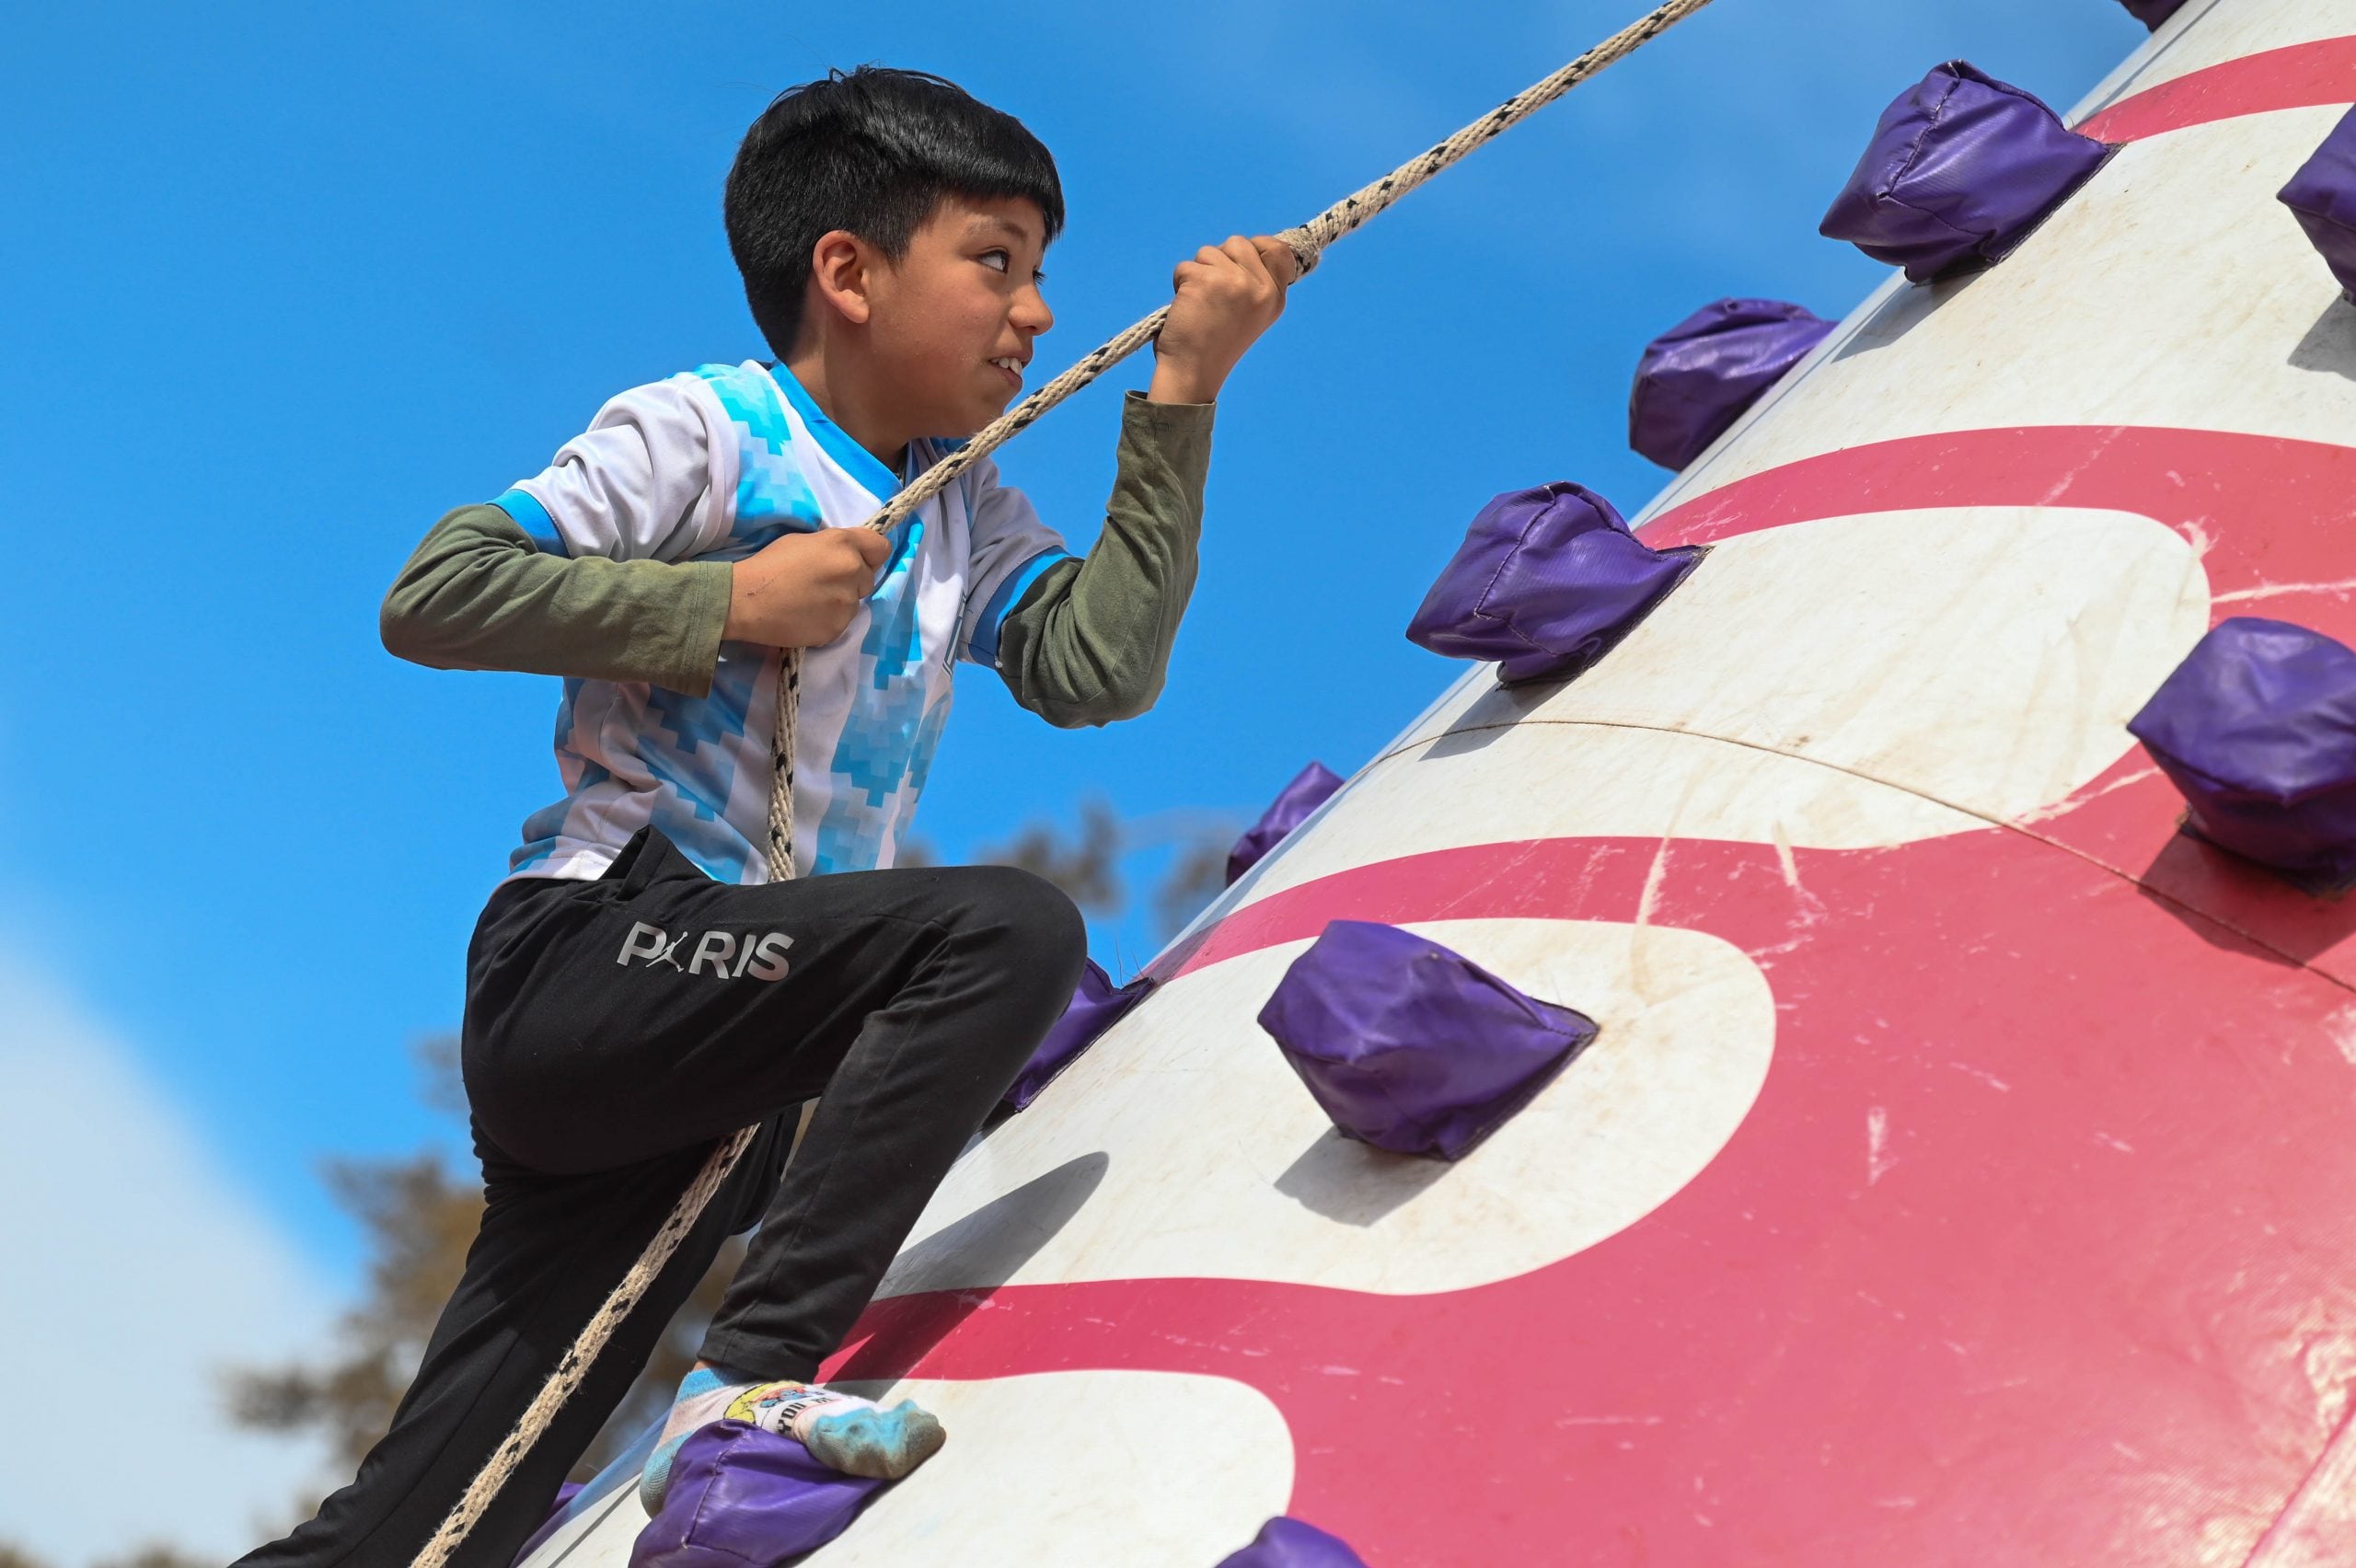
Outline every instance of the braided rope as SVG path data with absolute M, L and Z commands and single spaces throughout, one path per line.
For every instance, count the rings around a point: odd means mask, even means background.
M 593 1318 L 435 1534 L 412 1562 L 412 1568 L 445 1568 L 471 1528 L 585 1376 L 590 1366 L 673 1256 L 750 1143 L 756 1129 L 747 1128 L 715 1148 L 635 1263 Z M 1294 250 L 1302 276 L 1314 269 L 1325 248 L 1360 226 L 1434 176 L 1709 4 L 1712 0 L 1668 0 L 1657 9 L 1414 159 L 1280 236 Z M 905 488 L 862 525 L 884 533 L 904 521 L 971 467 L 1157 336 L 1170 313 L 1166 306 L 1126 329 L 1046 384 Z M 772 881 L 794 876 L 792 787 L 802 650 L 781 650 L 778 677 L 767 864 Z
M 771 881 L 790 880 L 795 875 L 793 801 L 794 754 L 798 737 L 798 689 L 803 655 L 801 648 L 780 649 L 772 749 L 773 768 L 768 813 L 768 837 L 765 856 Z

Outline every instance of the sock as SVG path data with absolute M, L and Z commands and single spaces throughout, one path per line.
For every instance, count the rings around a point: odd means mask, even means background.
M 935 1417 L 907 1400 L 886 1409 L 858 1396 L 793 1381 L 756 1381 L 718 1369 L 699 1368 L 684 1378 L 656 1446 L 641 1473 L 639 1496 L 649 1516 L 659 1512 L 667 1493 L 673 1461 L 687 1437 L 705 1425 L 725 1419 L 744 1421 L 799 1441 L 824 1464 L 849 1475 L 896 1481 L 924 1462 L 945 1443 L 945 1431 Z
M 728 1401 L 745 1385 L 732 1382 L 711 1368 L 692 1368 L 680 1383 L 654 1449 L 641 1470 L 639 1490 L 641 1504 L 650 1516 L 659 1512 L 667 1491 L 673 1461 L 687 1437 L 700 1427 L 723 1418 Z

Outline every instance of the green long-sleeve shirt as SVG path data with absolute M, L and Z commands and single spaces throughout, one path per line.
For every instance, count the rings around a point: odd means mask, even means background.
M 544 554 L 502 510 L 484 503 L 452 511 L 426 536 L 387 593 L 379 620 L 385 646 L 398 656 L 438 668 L 498 669 L 650 684 L 699 697 L 710 688 L 729 604 L 731 566 L 724 562 L 620 561 Z M 1000 624 L 998 670 L 1017 701 L 1060 727 L 1097 725 L 1143 713 L 1160 695 L 1175 634 L 1195 582 L 1214 408 L 1210 405 L 1157 404 L 1131 392 L 1125 404 L 1114 487 L 1100 539 L 1085 559 L 1058 562 L 1034 582 Z

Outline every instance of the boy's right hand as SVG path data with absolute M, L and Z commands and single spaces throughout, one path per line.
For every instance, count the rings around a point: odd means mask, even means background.
M 786 534 L 732 567 L 730 599 L 722 638 L 780 648 L 816 647 L 832 641 L 845 630 L 862 601 L 876 588 L 875 574 L 889 558 L 893 545 L 884 536 L 862 525 Z

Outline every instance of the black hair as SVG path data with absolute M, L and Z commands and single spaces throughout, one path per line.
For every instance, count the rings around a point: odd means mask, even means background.
M 748 129 L 727 179 L 723 206 L 724 224 L 754 319 L 776 355 L 789 356 L 800 328 L 814 245 L 828 231 L 848 230 L 896 261 L 943 196 L 1027 198 L 1039 207 L 1051 241 L 1065 221 L 1064 200 L 1055 162 L 1044 144 L 1015 118 L 982 103 L 946 79 L 918 72 L 865 65 L 787 89 L 774 99 Z

